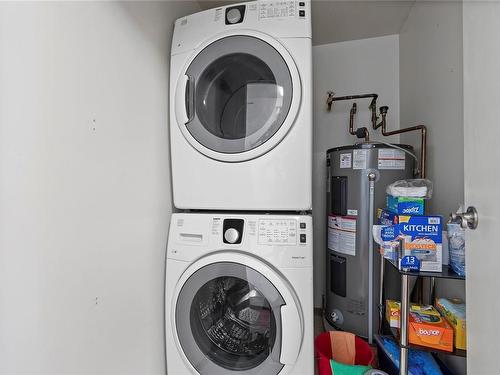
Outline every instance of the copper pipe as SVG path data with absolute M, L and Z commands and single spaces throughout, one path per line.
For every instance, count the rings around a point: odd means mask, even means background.
M 380 113 L 382 117 L 381 123 L 376 125 L 375 129 L 381 126 L 382 128 L 382 133 L 384 136 L 388 136 L 400 134 L 413 131 L 421 131 L 421 138 L 420 161 L 420 177 L 425 179 L 426 173 L 426 162 L 427 152 L 426 148 L 427 144 L 427 129 L 425 125 L 421 124 L 414 126 L 406 128 L 396 130 L 392 131 L 387 131 L 386 128 L 387 123 L 386 118 L 388 109 L 389 108 L 385 106 L 380 108 Z
M 328 98 L 331 102 L 335 101 L 352 100 L 366 98 L 371 98 L 369 97 L 376 99 L 378 98 L 378 94 L 373 93 L 371 94 L 361 94 L 357 95 L 345 96 L 336 97 L 334 92 L 330 91 L 328 93 L 329 97 Z
M 338 101 L 351 100 L 367 98 L 372 98 L 372 101 L 370 103 L 369 108 L 371 111 L 371 120 L 373 128 L 375 128 L 377 120 L 377 112 L 376 114 L 377 106 L 377 102 L 378 94 L 373 93 L 371 94 L 364 94 L 347 96 L 335 97 L 335 93 L 333 91 L 329 91 L 328 93 L 327 103 L 328 111 L 330 111 L 332 107 L 334 101 Z
M 328 95 L 326 103 L 327 103 L 328 111 L 331 111 L 332 106 L 334 101 L 355 100 L 355 99 L 372 98 L 372 99 L 368 108 L 371 112 L 371 118 L 372 126 L 375 130 L 376 123 L 378 118 L 376 112 L 377 106 L 377 102 L 378 94 L 365 94 L 335 97 L 335 94 L 332 90 L 327 92 Z M 354 113 L 356 113 L 356 102 L 351 109 L 350 116 L 349 131 L 351 135 L 355 135 L 359 138 L 365 138 L 365 141 L 369 141 L 369 132 L 367 128 L 359 128 L 355 131 L 353 128 L 354 117 Z
M 367 128 L 366 127 L 358 128 L 354 131 L 354 118 L 355 114 L 357 111 L 357 105 L 358 104 L 354 103 L 353 104 L 350 111 L 349 122 L 349 133 L 358 137 L 359 138 L 364 138 L 367 143 L 369 140 L 369 132 Z
M 371 102 L 369 106 L 369 108 L 371 111 L 371 117 L 372 127 L 375 129 L 376 124 L 378 119 L 376 111 L 377 111 L 377 97 L 374 97 Z
M 374 129 L 376 130 L 377 129 L 385 124 L 386 122 L 386 118 L 389 107 L 387 106 L 384 106 L 380 107 L 380 112 L 382 119 L 383 120 L 379 123 L 374 125 L 373 128 Z M 384 129 L 385 129 L 385 125 L 384 125 Z
M 354 103 L 353 104 L 350 111 L 349 122 L 349 133 L 352 135 L 356 135 L 356 133 L 354 130 L 354 116 L 357 111 L 357 105 L 358 104 Z

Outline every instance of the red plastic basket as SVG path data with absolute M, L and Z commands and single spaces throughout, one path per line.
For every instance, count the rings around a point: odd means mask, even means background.
M 331 342 L 331 337 L 329 332 L 325 332 L 315 337 L 315 344 L 316 358 L 318 369 L 318 375 L 332 375 L 330 361 L 333 357 L 331 350 L 332 347 Z M 354 364 L 357 365 L 373 366 L 374 364 L 375 356 L 369 345 L 362 339 L 356 336 L 355 337 L 355 353 Z

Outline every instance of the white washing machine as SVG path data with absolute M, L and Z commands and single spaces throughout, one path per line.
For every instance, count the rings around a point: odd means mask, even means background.
M 312 149 L 312 113 L 311 10 L 309 1 L 257 1 L 208 10 L 179 19 L 175 23 L 171 54 L 170 87 L 170 110 L 171 149 L 174 205 L 181 209 L 246 210 L 286 210 L 299 211 L 311 209 Z
M 314 371 L 313 328 L 313 282 L 312 217 L 303 215 L 269 215 L 205 214 L 187 213 L 172 215 L 167 251 L 166 270 L 166 347 L 168 375 L 198 374 L 207 375 L 272 375 L 279 374 L 312 375 Z

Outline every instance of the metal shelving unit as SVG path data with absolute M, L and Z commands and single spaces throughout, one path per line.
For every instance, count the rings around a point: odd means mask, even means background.
M 408 326 L 410 305 L 409 277 L 429 277 L 433 279 L 438 278 L 461 280 L 465 280 L 465 277 L 457 275 L 449 266 L 443 265 L 443 269 L 442 272 L 425 272 L 405 271 L 399 270 L 398 265 L 391 261 L 386 259 L 387 262 L 389 263 L 399 271 L 401 278 L 401 319 L 400 330 L 395 329 L 391 329 L 391 332 L 399 343 L 400 349 L 400 375 L 408 375 L 408 352 L 410 348 L 457 356 L 466 357 L 466 351 L 458 349 L 456 349 L 452 352 L 449 352 L 421 346 L 409 344 L 408 339 Z

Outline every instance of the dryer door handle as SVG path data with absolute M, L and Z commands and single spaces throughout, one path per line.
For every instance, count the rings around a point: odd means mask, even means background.
M 281 306 L 281 319 L 282 325 L 281 329 L 282 335 L 280 359 L 280 363 L 287 365 L 293 365 L 295 364 L 301 348 L 303 339 L 303 326 L 296 306 L 287 304 Z
M 188 75 L 184 75 L 180 77 L 177 88 L 175 102 L 175 108 L 178 121 L 182 124 L 187 124 L 193 119 L 194 115 L 194 82 Z

